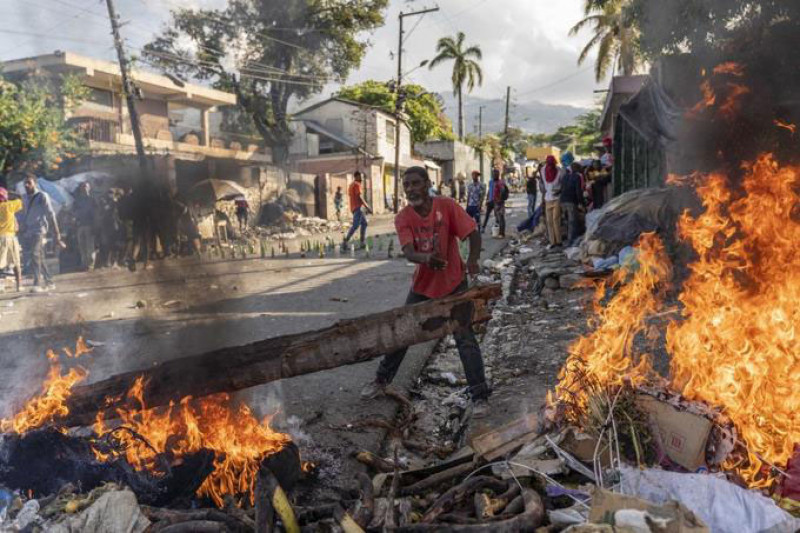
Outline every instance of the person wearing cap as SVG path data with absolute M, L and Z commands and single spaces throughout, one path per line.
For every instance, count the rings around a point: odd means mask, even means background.
M 12 194 L 10 195 L 6 188 L 0 187 L 0 272 L 10 267 L 13 271 L 16 282 L 16 290 L 19 291 L 21 287 L 21 270 L 20 249 L 17 237 L 17 225 L 16 214 L 23 209 L 23 203 L 21 199 Z M 12 200 L 11 196 L 15 196 Z

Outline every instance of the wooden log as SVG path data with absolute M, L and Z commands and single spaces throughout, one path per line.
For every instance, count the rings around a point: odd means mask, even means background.
M 202 354 L 175 359 L 150 368 L 124 373 L 93 383 L 75 387 L 67 402 L 69 413 L 60 422 L 67 426 L 89 425 L 94 422 L 100 405 L 113 416 L 115 410 L 126 406 L 126 394 L 138 377 L 142 376 L 146 383 L 143 393 L 144 404 L 154 408 L 187 396 L 200 397 L 223 392 L 233 392 L 278 380 L 362 362 L 398 349 L 440 338 L 476 323 L 490 320 L 489 302 L 500 297 L 502 292 L 499 284 L 474 287 L 459 294 L 341 322 L 325 329 L 269 339 L 243 346 L 223 348 Z

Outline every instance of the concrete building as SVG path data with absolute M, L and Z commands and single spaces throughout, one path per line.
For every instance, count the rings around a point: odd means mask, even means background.
M 483 179 L 487 181 L 491 168 L 491 162 L 489 156 L 484 155 L 482 163 L 480 153 L 472 148 L 456 140 L 451 141 L 445 140 L 434 140 L 415 144 L 414 150 L 423 157 L 433 160 L 441 167 L 441 182 L 448 184 L 461 173 L 467 180 L 471 179 L 471 172 L 477 170 L 482 172 Z
M 156 74 L 134 69 L 130 75 L 140 93 L 136 103 L 144 142 L 155 176 L 174 189 L 183 190 L 206 178 L 233 179 L 249 186 L 260 183 L 265 174 L 265 167 L 272 161 L 271 152 L 260 140 L 223 132 L 220 128 L 221 118 L 220 107 L 236 105 L 235 95 Z M 121 75 L 118 64 L 66 52 L 57 51 L 51 54 L 2 62 L 3 75 L 11 79 L 37 78 L 59 82 L 63 75 L 76 75 L 89 90 L 89 97 L 70 115 L 69 120 L 88 140 L 89 153 L 79 161 L 62 169 L 65 175 L 89 170 L 104 171 L 121 178 L 138 179 L 139 170 L 127 106 L 122 91 Z
M 394 115 L 379 108 L 334 97 L 310 106 L 294 113 L 292 124 L 294 136 L 290 151 L 294 167 L 298 172 L 319 175 L 321 194 L 330 199 L 338 186 L 345 191 L 357 169 L 365 175 L 365 197 L 377 214 L 388 212 L 393 204 L 394 184 L 394 166 L 396 135 L 396 124 Z M 412 154 L 411 135 L 408 125 L 402 120 L 399 135 L 400 151 L 399 167 L 401 172 L 412 166 L 426 166 L 438 180 L 438 165 L 418 158 Z

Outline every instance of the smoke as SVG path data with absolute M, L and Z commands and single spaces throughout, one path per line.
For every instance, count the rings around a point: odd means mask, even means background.
M 699 112 L 688 114 L 680 128 L 680 152 L 687 156 L 678 172 L 722 170 L 735 178 L 740 176 L 742 162 L 755 160 L 762 153 L 773 153 L 781 162 L 794 163 L 800 158 L 800 136 L 775 124 L 800 125 L 800 74 L 795 57 L 800 44 L 800 7 L 795 3 L 778 0 L 760 2 L 721 0 L 660 2 L 644 0 L 634 3 L 641 26 L 643 50 L 652 55 L 666 52 L 666 57 L 656 62 L 662 69 L 662 78 L 672 97 L 684 107 L 690 108 L 711 94 L 715 102 Z

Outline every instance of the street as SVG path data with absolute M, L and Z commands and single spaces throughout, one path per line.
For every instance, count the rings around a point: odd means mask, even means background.
M 0 395 L 5 399 L 0 417 L 7 416 L 39 386 L 50 366 L 44 352 L 73 346 L 80 335 L 96 348 L 76 362 L 90 371 L 87 383 L 175 358 L 274 337 L 322 328 L 337 322 L 403 305 L 414 267 L 402 258 L 387 259 L 385 250 L 367 258 L 334 257 L 318 258 L 285 258 L 161 264 L 151 271 L 108 271 L 67 275 L 56 279 L 57 291 L 36 295 L 6 296 L 0 302 L 0 340 L 4 347 L 0 359 L 6 377 L 0 385 Z M 275 415 L 275 426 L 294 433 L 302 448 L 338 450 L 336 468 L 355 469 L 357 463 L 340 463 L 350 450 L 376 450 L 381 446 L 383 432 L 374 428 L 355 432 L 335 430 L 361 418 L 372 416 L 392 417 L 397 405 L 391 400 L 360 401 L 359 390 L 374 377 L 378 359 L 250 389 L 238 394 L 260 416 Z M 435 343 L 412 347 L 394 383 L 403 388 L 415 380 Z M 492 257 L 507 243 L 487 235 L 483 242 L 483 258 Z M 508 211 L 509 227 L 524 213 L 524 200 L 513 197 Z M 339 477 L 342 472 L 332 471 L 332 476 Z

